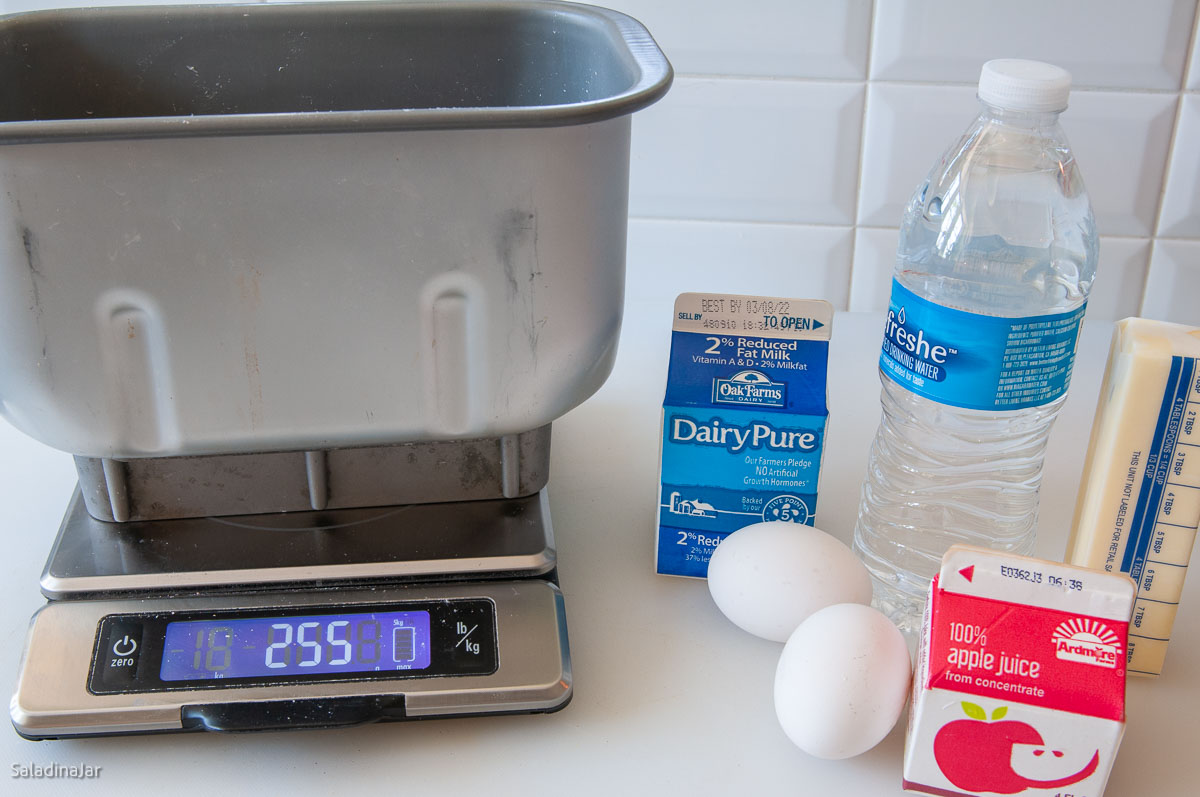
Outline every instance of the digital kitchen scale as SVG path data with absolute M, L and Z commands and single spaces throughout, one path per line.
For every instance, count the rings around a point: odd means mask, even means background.
M 342 726 L 384 720 L 557 710 L 571 698 L 571 672 L 562 595 L 556 583 L 556 558 L 546 496 L 549 429 L 491 440 L 451 441 L 329 451 L 170 458 L 124 462 L 77 460 L 81 477 L 40 582 L 49 603 L 34 616 L 10 713 L 18 733 L 30 739 L 186 730 L 239 731 Z M 308 511 L 138 519 L 143 516 L 193 512 L 190 502 L 263 507 L 252 485 L 269 475 L 275 488 L 288 485 L 287 466 L 298 457 L 303 481 L 280 491 L 287 502 L 303 494 Z M 443 498 L 446 489 L 472 495 L 492 484 L 498 497 L 385 506 L 312 509 L 362 498 L 373 466 L 384 463 L 375 485 L 405 483 L 428 496 Z M 93 517 L 112 513 L 132 518 L 123 522 Z
M 663 97 L 673 79 L 670 65 L 642 24 L 618 12 L 558 1 L 509 3 L 300 3 L 45 10 L 0 18 L 0 74 L 11 86 L 0 103 L 0 169 L 4 175 L 0 244 L 0 414 L 31 438 L 75 456 L 79 482 L 41 581 L 49 603 L 34 616 L 10 714 L 18 732 L 30 738 L 165 731 L 324 727 L 390 719 L 555 710 L 570 698 L 571 670 L 547 499 L 551 423 L 598 391 L 614 364 L 623 312 L 631 114 Z

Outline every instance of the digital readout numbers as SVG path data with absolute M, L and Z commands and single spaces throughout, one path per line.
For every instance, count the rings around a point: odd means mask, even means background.
M 372 665 L 381 659 L 381 624 L 376 620 L 362 620 L 352 624 L 347 620 L 335 620 L 327 623 L 312 621 L 296 623 L 273 622 L 268 629 L 264 666 L 269 669 L 280 669 L 295 666 L 303 668 L 316 667 L 324 661 L 331 666 L 351 664 Z M 199 671 L 218 672 L 227 670 L 232 662 L 234 633 L 231 626 L 216 626 L 208 629 L 200 628 L 196 631 L 192 668 Z M 409 628 L 407 636 L 411 637 L 413 629 Z

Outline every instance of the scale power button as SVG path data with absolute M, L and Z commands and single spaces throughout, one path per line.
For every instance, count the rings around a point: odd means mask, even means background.
M 112 649 L 113 654 L 118 657 L 128 657 L 133 655 L 136 651 L 138 647 L 138 642 L 127 633 L 119 639 L 113 644 Z
M 143 625 L 139 620 L 117 616 L 104 619 L 98 630 L 95 661 L 92 674 L 92 684 L 105 690 L 120 689 L 131 685 L 136 681 L 143 640 Z

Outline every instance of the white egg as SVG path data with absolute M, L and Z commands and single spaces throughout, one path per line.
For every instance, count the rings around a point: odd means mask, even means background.
M 789 739 L 807 753 L 820 758 L 839 759 L 856 756 L 874 747 L 888 735 L 904 709 L 913 670 L 905 639 L 895 625 L 875 609 L 857 604 L 841 604 L 820 609 L 799 625 L 786 644 L 777 667 L 774 693 L 777 718 Z
M 721 612 L 736 625 L 752 634 L 778 642 L 786 641 L 800 623 L 819 608 L 840 603 L 870 603 L 873 588 L 867 570 L 846 545 L 827 533 L 806 525 L 777 521 L 751 525 L 734 532 L 719 544 L 710 560 L 707 577 L 711 595 Z

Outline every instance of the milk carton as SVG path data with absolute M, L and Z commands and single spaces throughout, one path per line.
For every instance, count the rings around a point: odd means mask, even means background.
M 663 418 L 656 565 L 658 573 L 703 578 L 716 545 L 736 529 L 771 519 L 813 525 L 827 417 L 826 388 L 828 348 L 833 312 L 829 302 L 768 297 L 688 293 L 676 300 Z
M 955 546 L 945 555 L 940 572 L 932 584 L 919 651 L 905 751 L 904 788 L 935 795 L 1019 794 L 1023 797 L 1101 797 L 1123 732 L 1128 624 L 1137 588 L 1129 577 L 964 546 Z

